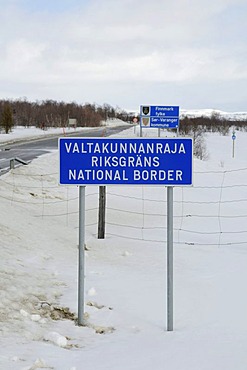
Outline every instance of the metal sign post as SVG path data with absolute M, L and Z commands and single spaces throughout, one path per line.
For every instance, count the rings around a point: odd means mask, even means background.
M 235 131 L 233 131 L 232 138 L 232 158 L 234 158 L 235 154 L 235 142 L 236 138 Z
M 85 264 L 85 190 L 86 186 L 79 186 L 79 255 L 78 278 L 78 325 L 80 326 L 84 325 L 84 286 Z
M 173 187 L 167 187 L 167 331 L 173 331 Z

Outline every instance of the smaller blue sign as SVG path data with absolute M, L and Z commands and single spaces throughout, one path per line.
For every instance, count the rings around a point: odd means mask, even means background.
M 177 128 L 179 124 L 179 118 L 172 117 L 168 118 L 162 117 L 156 117 L 150 116 L 152 117 L 141 117 L 141 123 L 143 127 L 162 128 Z
M 235 140 L 236 139 L 236 135 L 232 135 L 232 140 Z
M 179 125 L 179 107 L 177 106 L 144 106 L 144 105 L 140 107 L 140 122 L 142 127 L 161 128 L 177 128 Z
M 161 117 L 178 117 L 179 115 L 179 107 L 177 106 L 151 106 L 150 112 L 150 116 Z

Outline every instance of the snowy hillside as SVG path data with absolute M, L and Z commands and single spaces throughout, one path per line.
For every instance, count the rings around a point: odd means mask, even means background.
M 180 117 L 182 118 L 186 116 L 189 117 L 201 117 L 201 116 L 211 118 L 212 114 L 216 114 L 225 119 L 230 120 L 247 120 L 247 112 L 227 112 L 219 110 L 211 109 L 207 109 L 189 110 L 181 109 L 180 112 Z
M 1 333 L 0 368 L 6 370 L 28 370 L 43 369 L 70 370 L 243 370 L 247 368 L 246 350 L 247 346 L 247 297 L 245 290 L 247 275 L 247 210 L 247 162 L 246 149 L 247 133 L 237 131 L 235 145 L 235 157 L 232 158 L 232 135 L 207 134 L 205 138 L 209 155 L 207 161 L 194 160 L 194 187 L 174 189 L 174 332 L 166 332 L 166 189 L 162 187 L 143 186 L 108 186 L 107 194 L 106 240 L 96 239 L 98 212 L 98 189 L 95 185 L 86 187 L 86 242 L 85 311 L 86 327 L 76 326 L 77 310 L 78 220 L 78 187 L 58 186 L 58 152 L 44 155 L 27 166 L 19 167 L 0 177 L 0 228 L 1 232 L 0 297 L 0 327 Z M 132 127 L 118 136 L 133 137 L 138 136 L 138 127 Z M 157 136 L 157 131 L 146 129 L 143 136 Z

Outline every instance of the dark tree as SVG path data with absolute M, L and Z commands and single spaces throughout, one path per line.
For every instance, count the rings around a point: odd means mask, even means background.
M 8 134 L 11 130 L 13 126 L 13 117 L 12 110 L 9 104 L 6 103 L 5 105 L 4 103 L 2 115 L 1 124 L 4 129 L 6 134 Z

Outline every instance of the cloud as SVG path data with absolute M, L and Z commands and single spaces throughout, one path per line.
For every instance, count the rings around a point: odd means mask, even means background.
M 101 89 L 101 94 L 110 94 L 109 86 L 144 84 L 153 84 L 158 89 L 162 83 L 187 84 L 198 84 L 237 81 L 247 78 L 246 60 L 247 54 L 244 37 L 246 26 L 243 21 L 240 27 L 237 22 L 246 7 L 245 0 L 208 0 L 206 6 L 196 0 L 178 0 L 170 1 L 156 0 L 152 2 L 145 0 L 96 0 L 83 2 L 75 0 L 71 2 L 61 0 L 55 12 L 56 7 L 49 8 L 49 2 L 43 2 L 43 7 L 34 7 L 32 1 L 1 1 L 4 6 L 0 15 L 1 34 L 5 36 L 0 42 L 0 81 L 16 83 L 19 87 L 23 84 L 31 85 L 38 84 L 36 90 L 41 94 L 45 94 L 49 85 L 52 91 L 57 91 L 57 95 L 66 94 L 65 86 L 72 82 L 75 86 L 92 86 Z M 105 83 L 104 92 L 101 88 Z M 60 91 L 64 85 L 64 92 Z M 94 95 L 100 96 L 100 92 Z M 226 33 L 228 38 L 224 39 Z

